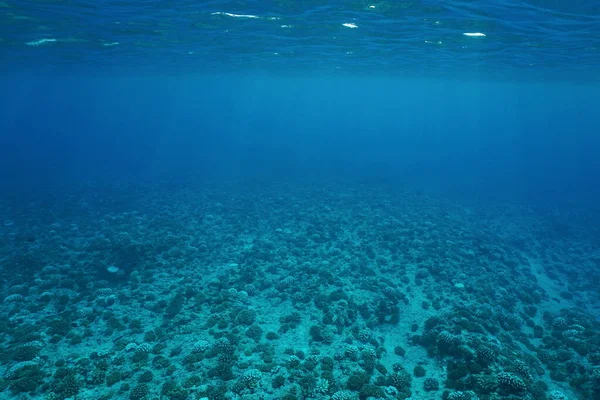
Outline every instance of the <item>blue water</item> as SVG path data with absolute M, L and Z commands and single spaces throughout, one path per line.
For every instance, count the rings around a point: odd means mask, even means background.
M 0 1 L 0 398 L 90 399 L 334 399 L 600 399 L 600 3 L 595 1 L 194 1 Z
M 277 179 L 308 177 L 395 179 L 422 188 L 449 190 L 462 195 L 466 189 L 474 195 L 559 197 L 593 203 L 598 193 L 600 122 L 596 115 L 600 98 L 597 86 L 554 82 L 549 83 L 425 80 L 404 80 L 370 77 L 280 77 L 244 74 L 183 77 L 152 77 L 116 76 L 48 78 L 22 75 L 5 84 L 0 128 L 3 133 L 0 160 L 4 183 L 32 180 L 52 184 L 67 180 L 131 180 L 202 175 L 213 178 L 254 176 Z

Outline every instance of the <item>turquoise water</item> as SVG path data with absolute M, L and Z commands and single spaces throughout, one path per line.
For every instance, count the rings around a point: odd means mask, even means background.
M 87 400 L 395 400 L 600 400 L 600 37 L 600 5 L 592 1 L 375 1 L 2 1 L 0 8 L 0 399 Z

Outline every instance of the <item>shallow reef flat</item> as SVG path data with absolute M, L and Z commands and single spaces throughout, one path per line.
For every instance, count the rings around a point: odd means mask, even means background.
M 486 400 L 507 399 L 550 400 L 600 399 L 600 336 L 597 304 L 600 263 L 597 226 L 589 217 L 557 215 L 510 202 L 468 204 L 437 195 L 367 184 L 275 183 L 264 184 L 204 183 L 195 185 L 140 184 L 128 186 L 75 186 L 0 205 L 0 346 L 0 398 L 60 400 L 159 399 L 163 400 L 282 399 L 405 399 Z

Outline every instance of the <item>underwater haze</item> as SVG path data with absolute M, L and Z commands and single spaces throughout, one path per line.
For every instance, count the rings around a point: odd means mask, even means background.
M 600 20 L 600 3 L 592 1 L 249 1 L 60 1 L 0 0 L 0 399 L 88 400 L 374 400 L 600 400 Z

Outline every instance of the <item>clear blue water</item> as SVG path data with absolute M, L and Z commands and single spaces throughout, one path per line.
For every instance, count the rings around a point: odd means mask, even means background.
M 384 398 L 473 399 L 504 398 L 589 400 L 600 398 L 600 7 L 597 1 L 152 1 L 60 1 L 0 0 L 0 398 L 44 399 L 148 399 L 161 397 L 171 399 L 351 399 Z
M 83 179 L 151 179 L 156 176 L 263 174 L 279 176 L 365 176 L 406 181 L 424 188 L 451 188 L 454 193 L 545 198 L 550 195 L 594 204 L 597 189 L 600 122 L 596 114 L 600 100 L 600 5 L 593 1 L 243 1 L 170 2 L 166 1 L 6 1 L 0 1 L 0 40 L 3 91 L 0 96 L 1 164 L 4 183 L 37 180 L 50 182 Z

